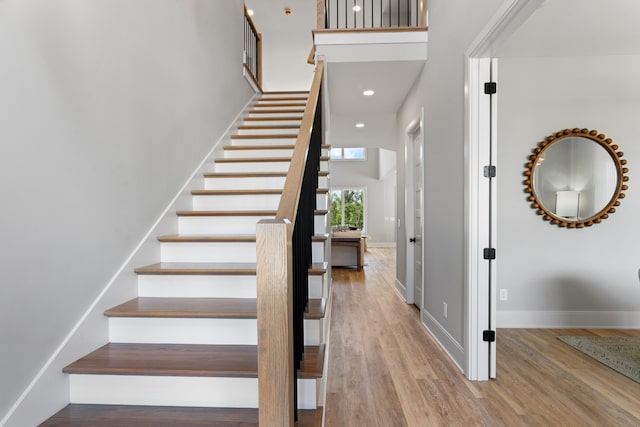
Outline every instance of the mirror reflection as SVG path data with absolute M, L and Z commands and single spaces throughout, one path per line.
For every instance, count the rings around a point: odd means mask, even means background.
M 534 172 L 534 189 L 542 206 L 556 215 L 567 219 L 578 220 L 590 217 L 605 208 L 614 195 L 617 184 L 617 172 L 613 158 L 602 146 L 587 138 L 571 136 L 560 140 L 546 149 L 540 156 Z
M 593 130 L 573 128 L 557 132 L 541 141 L 530 156 L 524 174 L 527 178 L 524 182 L 531 206 L 543 219 L 561 227 L 576 228 L 584 228 L 607 218 L 609 214 L 614 213 L 624 195 L 623 191 L 627 189 L 626 160 L 622 160 L 623 154 L 610 138 Z

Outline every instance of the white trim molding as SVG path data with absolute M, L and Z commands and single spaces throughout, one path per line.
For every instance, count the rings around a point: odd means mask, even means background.
M 497 328 L 600 328 L 623 329 L 636 329 L 640 328 L 640 311 L 513 311 L 499 310 L 497 313 Z

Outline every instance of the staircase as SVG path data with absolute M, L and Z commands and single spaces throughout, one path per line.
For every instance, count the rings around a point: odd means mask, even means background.
M 269 92 L 261 96 L 251 107 L 219 158 L 214 159 L 213 171 L 204 174 L 204 188 L 192 190 L 193 210 L 178 211 L 178 235 L 158 236 L 161 248 L 160 263 L 138 268 L 138 297 L 107 310 L 105 314 L 109 320 L 110 342 L 66 367 L 63 371 L 70 376 L 70 404 L 45 422 L 42 426 L 258 426 L 258 395 L 256 297 L 256 222 L 275 217 L 306 102 L 306 92 Z M 327 337 L 330 282 L 327 271 L 327 251 L 328 157 L 322 157 L 312 250 L 313 264 L 309 271 L 310 300 L 305 313 L 305 352 L 298 375 L 299 426 L 322 426 L 322 405 L 324 389 L 325 342 Z

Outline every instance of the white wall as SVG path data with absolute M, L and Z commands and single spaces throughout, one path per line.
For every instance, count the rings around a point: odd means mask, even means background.
M 84 350 L 106 340 L 107 328 L 98 308 L 90 315 L 79 336 L 71 340 L 41 377 L 37 375 L 125 261 L 206 154 L 253 94 L 242 76 L 242 0 L 219 2 L 200 0 L 110 0 L 7 0 L 0 2 L 0 178 L 2 255 L 0 261 L 0 423 L 32 381 L 39 378 L 7 425 L 32 425 L 68 400 L 68 387 L 60 370 L 65 358 L 77 357 Z M 135 277 L 129 268 L 118 279 L 121 297 L 135 293 Z M 137 261 L 157 262 L 157 245 Z
M 488 0 L 480 2 L 471 0 L 448 1 L 444 0 L 430 0 L 428 4 L 429 12 L 429 37 L 427 62 L 415 86 L 398 113 L 397 135 L 398 153 L 404 153 L 405 130 L 411 121 L 417 118 L 423 105 L 425 110 L 425 226 L 424 230 L 425 248 L 424 303 L 423 320 L 459 365 L 463 366 L 465 362 L 464 336 L 465 306 L 463 219 L 464 134 L 464 54 L 473 40 L 495 12 L 503 0 Z M 406 227 L 402 222 L 397 231 L 397 280 L 406 287 Z M 398 218 L 404 219 L 405 195 L 400 189 L 405 187 L 404 155 L 398 155 Z M 443 301 L 448 304 L 448 317 L 443 316 Z
M 263 80 L 262 89 L 266 91 L 299 90 L 309 90 L 312 82 L 314 65 L 309 65 L 306 61 L 313 45 L 312 29 L 316 27 L 316 0 L 297 0 L 293 2 L 288 2 L 257 0 L 246 0 L 247 7 L 254 10 L 253 20 L 262 36 L 263 52 Z M 285 7 L 290 7 L 292 15 L 286 16 L 284 12 Z
M 394 142 L 395 120 L 394 116 L 390 114 L 367 115 L 367 127 L 359 129 L 355 137 L 345 138 L 340 135 L 354 135 L 351 129 L 347 132 L 347 128 L 352 128 L 358 120 L 357 116 L 344 115 L 332 117 L 331 128 L 329 139 L 332 147 L 367 147 L 367 161 L 335 161 L 331 163 L 331 184 L 332 188 L 347 187 L 366 187 L 365 214 L 366 232 L 369 236 L 369 244 L 381 243 L 387 245 L 395 242 L 395 205 L 394 207 L 396 177 L 394 171 L 388 172 L 383 177 L 379 177 L 380 167 L 380 149 L 389 150 L 395 150 Z
M 640 115 L 640 56 L 608 56 L 602 57 L 546 58 L 504 58 L 499 60 L 498 159 L 498 287 L 509 289 L 509 300 L 498 303 L 498 326 L 603 326 L 640 327 L 640 287 L 637 274 L 640 263 L 637 219 L 640 214 L 640 199 L 638 195 L 637 168 L 640 163 L 640 144 L 638 140 L 637 119 Z M 628 161 L 629 189 L 617 212 L 601 223 L 581 230 L 561 229 L 546 222 L 531 209 L 525 197 L 522 173 L 530 151 L 545 137 L 559 130 L 573 127 L 595 129 L 614 139 Z

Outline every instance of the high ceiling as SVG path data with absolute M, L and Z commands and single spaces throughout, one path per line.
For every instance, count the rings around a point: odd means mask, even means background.
M 503 41 L 496 44 L 493 54 L 497 57 L 585 56 L 595 56 L 640 54 L 640 1 L 634 0 L 547 0 L 541 2 L 541 6 Z
M 540 5 L 529 17 L 525 17 L 517 27 L 495 43 L 492 53 L 494 57 L 581 56 L 587 55 L 640 54 L 640 0 L 526 0 L 530 6 Z M 332 115 L 366 122 L 366 114 L 374 121 L 376 116 L 394 114 L 403 101 L 423 66 L 423 61 L 407 61 L 373 62 L 367 61 L 331 63 L 327 70 Z M 278 44 L 287 43 L 286 54 L 305 59 L 312 44 L 311 32 L 315 25 L 316 0 L 246 0 L 247 6 L 255 10 L 254 19 L 265 38 L 265 55 L 283 55 L 283 49 L 269 50 L 269 40 L 277 40 Z M 372 97 L 362 97 L 363 89 L 373 89 L 377 93 Z M 291 6 L 292 14 L 286 17 L 283 10 Z

